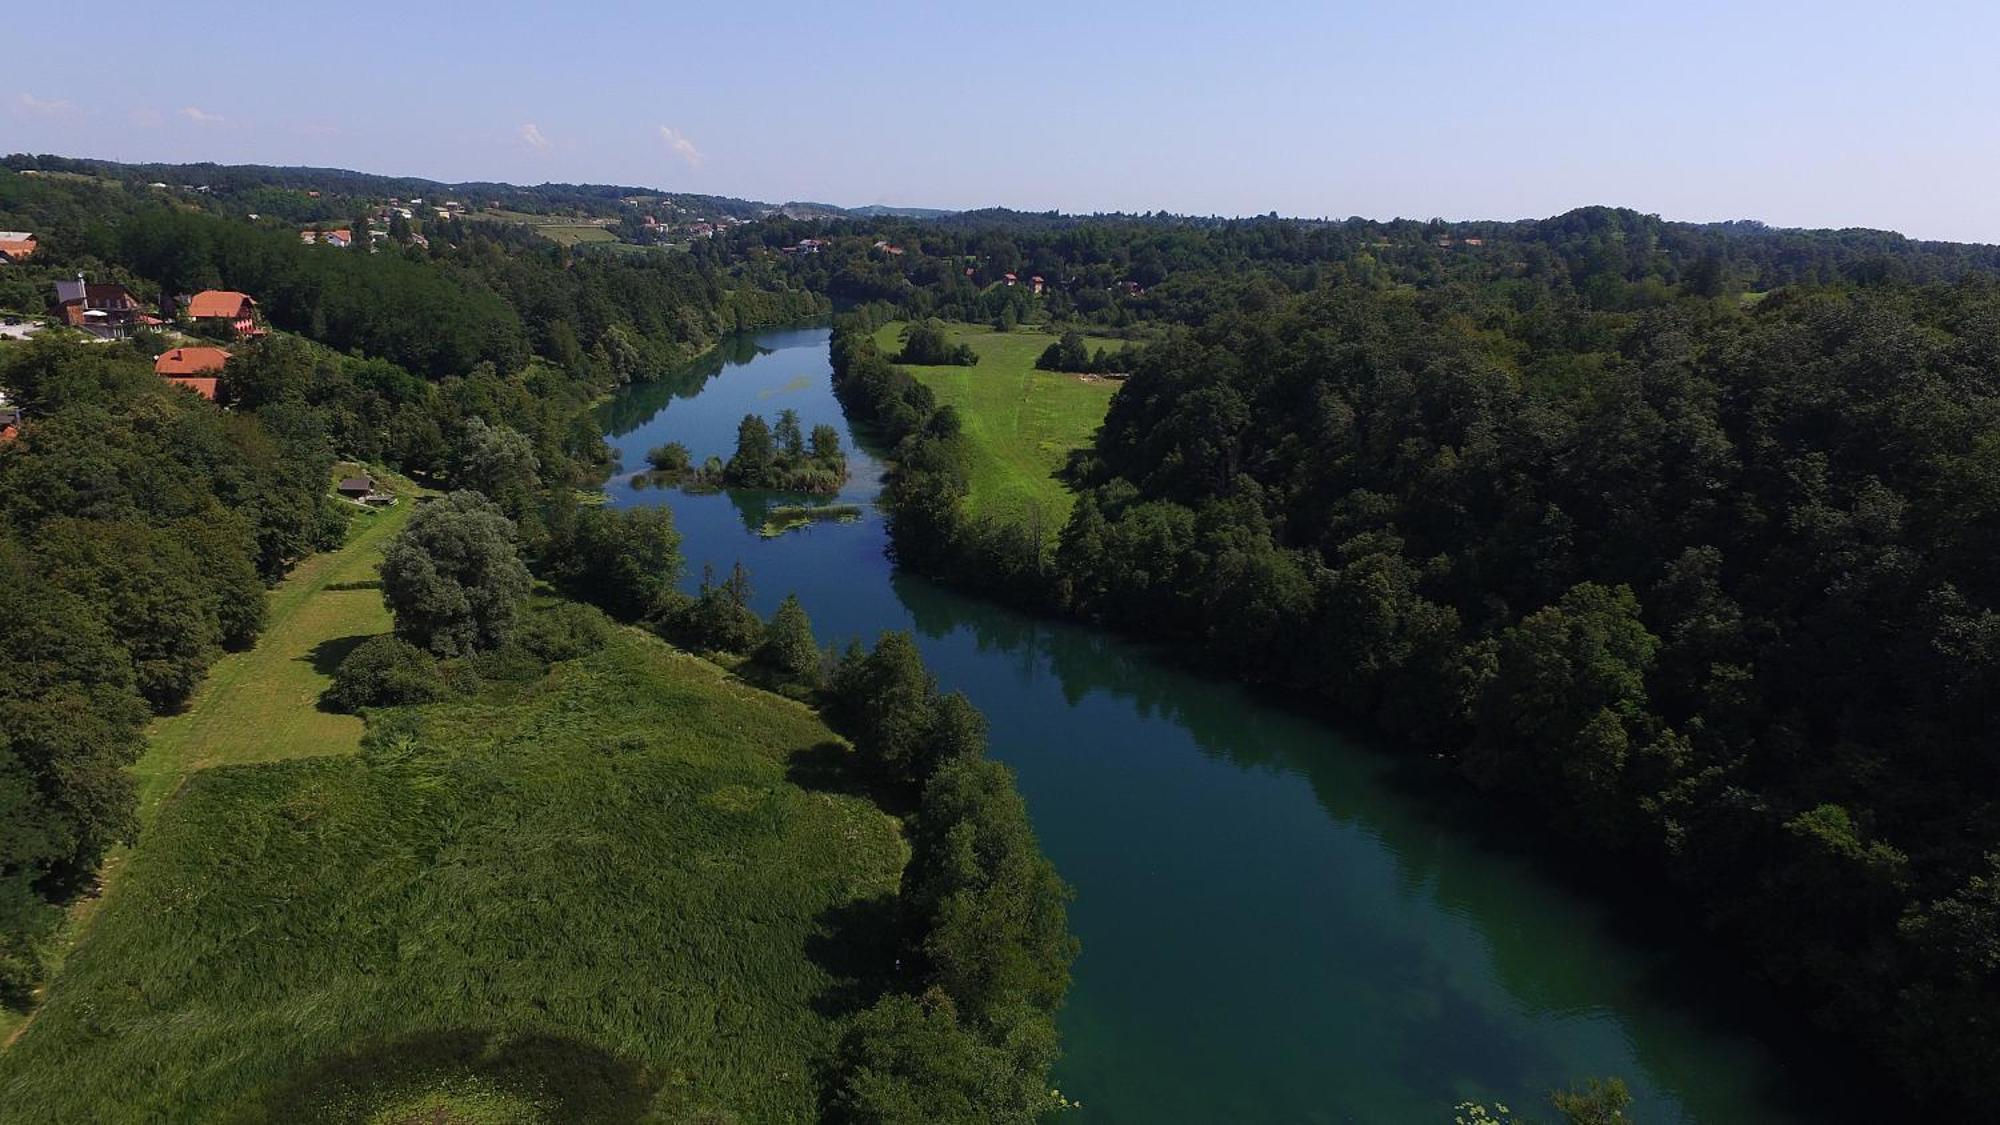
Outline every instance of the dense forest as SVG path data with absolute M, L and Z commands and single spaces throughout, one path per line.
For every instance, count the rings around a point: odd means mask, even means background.
M 1392 224 L 1026 224 L 974 234 L 948 223 L 935 237 L 953 252 L 1005 242 L 1049 256 L 1002 263 L 1075 280 L 1071 247 L 1087 243 L 1111 295 L 1138 273 L 1144 296 L 1110 296 L 1114 321 L 1144 315 L 1148 334 L 1095 442 L 1069 468 L 1081 501 L 1061 530 L 968 520 L 959 421 L 871 343 L 875 324 L 952 305 L 967 283 L 952 277 L 840 319 L 833 356 L 842 399 L 898 450 L 888 492 L 902 564 L 1017 601 L 1184 643 L 1190 658 L 1362 718 L 1566 834 L 1671 878 L 1713 927 L 1832 1030 L 1882 1056 L 1928 1104 L 1970 1104 L 2000 1076 L 2000 827 L 1993 733 L 2000 725 L 2000 592 L 1990 566 L 2000 527 L 2000 250 L 1912 243 L 1874 232 L 1778 232 L 1737 224 L 1697 228 L 1600 208 L 1538 223 L 1430 228 L 1399 242 Z M 1175 246 L 1186 272 L 1140 273 L 1139 260 Z M 1035 315 L 1058 324 L 1089 322 L 1051 298 Z

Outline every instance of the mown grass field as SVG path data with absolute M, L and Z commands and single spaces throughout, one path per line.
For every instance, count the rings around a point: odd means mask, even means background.
M 1027 521 L 1039 513 L 1051 537 L 1067 518 L 1075 498 L 1055 476 L 1072 450 L 1089 445 L 1117 387 L 1117 382 L 1036 370 L 1033 363 L 1056 337 L 1027 329 L 1001 334 L 981 325 L 949 324 L 952 343 L 968 343 L 981 358 L 975 367 L 904 365 L 960 413 L 973 454 L 967 503 L 970 513 L 1014 521 Z M 880 328 L 875 339 L 885 355 L 892 357 L 900 350 L 901 322 Z M 1086 346 L 1116 351 L 1123 341 L 1087 337 Z
M 542 236 L 563 245 L 573 245 L 584 242 L 616 243 L 617 237 L 612 231 L 600 225 L 554 216 L 540 215 L 502 210 L 485 210 L 467 213 L 467 217 L 473 219 L 487 219 L 526 224 L 532 227 Z
M 266 628 L 253 648 L 218 659 L 186 712 L 156 720 L 149 732 L 147 752 L 135 768 L 140 790 L 142 823 L 149 822 L 160 801 L 192 771 L 216 765 L 257 762 L 355 750 L 364 726 L 358 717 L 319 710 L 315 704 L 341 658 L 365 637 L 388 631 L 391 619 L 383 604 L 377 573 L 384 549 L 413 511 L 415 488 L 402 481 L 404 501 L 385 511 L 356 511 L 346 543 L 339 550 L 316 555 L 303 562 L 269 595 Z
M 637 631 L 623 630 L 600 652 L 557 665 L 539 681 L 489 686 L 475 699 L 374 713 L 364 751 L 198 769 L 160 807 L 120 886 L 68 959 L 44 1009 L 0 1062 L 0 1117 L 26 1121 L 200 1120 L 393 1122 L 814 1120 L 838 1016 L 874 999 L 891 958 L 890 910 L 905 852 L 895 820 L 839 782 L 846 754 L 809 709 L 750 687 Z

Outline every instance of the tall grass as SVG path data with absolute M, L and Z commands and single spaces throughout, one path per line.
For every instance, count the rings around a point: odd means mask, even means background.
M 847 755 L 810 711 L 743 685 L 636 632 L 623 631 L 604 649 L 527 684 L 494 686 L 478 699 L 374 713 L 362 753 L 212 769 L 195 774 L 162 810 L 120 890 L 73 954 L 33 1025 L 0 1059 L 0 1118 L 35 1122 L 155 1120 L 814 1120 L 839 1017 L 875 999 L 893 970 L 893 898 L 906 853 L 895 822 L 844 782 Z

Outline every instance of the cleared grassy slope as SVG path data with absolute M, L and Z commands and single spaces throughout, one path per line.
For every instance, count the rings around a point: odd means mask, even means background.
M 414 486 L 405 489 L 403 502 L 385 511 L 357 512 L 346 543 L 339 550 L 316 555 L 303 562 L 269 595 L 266 628 L 253 648 L 218 659 L 187 711 L 157 720 L 150 729 L 148 751 L 137 765 L 142 821 L 147 823 L 160 802 L 189 772 L 215 765 L 264 761 L 355 750 L 364 726 L 358 717 L 322 711 L 315 706 L 340 659 L 365 637 L 388 631 L 391 620 L 382 600 L 377 571 L 385 547 L 407 520 L 414 504 Z
M 874 997 L 891 950 L 888 909 L 905 855 L 895 822 L 862 796 L 816 787 L 845 758 L 814 714 L 631 630 L 528 685 L 497 685 L 473 700 L 377 713 L 364 752 L 196 771 L 165 803 L 119 889 L 69 959 L 46 1007 L 0 1063 L 0 1105 L 33 1121 L 160 1119 L 325 1120 L 490 1120 L 812 1120 L 817 1112 L 816 1068 L 833 1044 L 834 1017 Z
M 1021 522 L 1039 512 L 1051 534 L 1065 522 L 1075 498 L 1054 475 L 1072 450 L 1088 445 L 1107 409 L 1117 382 L 1036 370 L 1033 362 L 1056 338 L 1025 329 L 1003 334 L 975 324 L 948 325 L 951 342 L 969 344 L 981 358 L 974 367 L 903 365 L 960 413 L 973 453 L 967 502 L 970 513 Z M 875 339 L 884 354 L 893 358 L 900 349 L 901 322 L 880 328 Z M 1116 351 L 1123 341 L 1087 337 L 1086 346 Z

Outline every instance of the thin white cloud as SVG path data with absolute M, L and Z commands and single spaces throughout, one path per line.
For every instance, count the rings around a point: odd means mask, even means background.
M 13 106 L 17 115 L 46 118 L 64 118 L 77 115 L 81 112 L 75 104 L 65 99 L 48 99 L 40 98 L 23 91 L 14 101 Z
M 164 123 L 164 116 L 156 109 L 141 106 L 130 111 L 129 118 L 133 125 L 146 128 L 155 128 Z
M 198 125 L 221 124 L 224 120 L 223 116 L 209 112 L 194 106 L 187 106 L 179 111 L 181 116 Z
M 534 123 L 526 123 L 521 126 L 519 133 L 520 139 L 527 145 L 538 152 L 548 152 L 553 144 Z
M 669 151 L 683 160 L 691 167 L 698 168 L 703 164 L 705 157 L 687 137 L 670 126 L 660 124 L 657 131 Z

